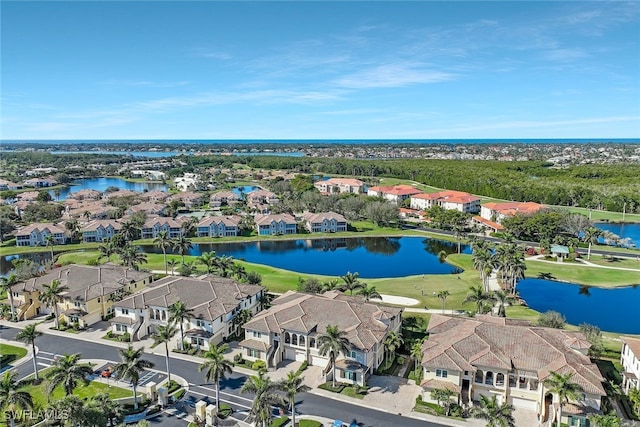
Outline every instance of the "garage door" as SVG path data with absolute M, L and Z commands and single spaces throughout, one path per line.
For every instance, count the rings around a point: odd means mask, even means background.
M 297 354 L 296 352 L 295 359 L 296 361 L 303 362 L 306 360 L 306 353 L 304 352 L 298 352 Z
M 328 364 L 328 360 L 325 358 L 318 356 L 312 356 L 311 363 L 312 366 L 319 366 L 323 368 L 325 368 L 327 365 Z
M 521 409 L 525 409 L 533 411 L 537 411 L 537 402 L 534 400 L 525 399 L 516 397 L 512 397 L 511 400 L 511 404 L 516 408 Z
M 285 359 L 290 360 L 296 360 L 296 354 L 295 349 L 288 348 L 286 349 L 285 350 L 285 356 L 284 354 Z

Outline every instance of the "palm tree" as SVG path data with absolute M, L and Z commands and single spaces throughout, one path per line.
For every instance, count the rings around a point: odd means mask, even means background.
M 422 357 L 422 341 L 415 341 L 411 348 L 411 355 L 414 359 L 414 371 L 416 371 L 417 373 L 418 367 L 418 363 Z
M 549 391 L 558 397 L 559 410 L 558 411 L 557 426 L 560 427 L 562 415 L 562 410 L 566 403 L 571 399 L 576 400 L 580 398 L 580 393 L 582 393 L 583 389 L 580 385 L 571 381 L 573 374 L 570 372 L 564 375 L 551 371 L 550 376 L 544 379 L 543 384 Z
M 166 363 L 167 373 L 169 383 L 171 382 L 171 378 L 169 362 L 169 351 L 168 344 L 176 334 L 178 330 L 173 323 L 169 323 L 168 325 L 164 326 L 158 324 L 156 332 L 152 336 L 154 342 L 153 347 L 163 343 L 165 347 Z
M 445 310 L 445 306 L 446 300 L 447 298 L 450 294 L 448 290 L 442 290 L 444 291 L 440 291 L 437 293 L 437 297 L 441 300 L 442 304 L 442 311 L 444 314 Z
M 169 273 L 168 272 L 167 263 L 167 249 L 170 249 L 173 245 L 173 240 L 169 236 L 168 232 L 165 230 L 161 230 L 156 237 L 153 242 L 156 246 L 162 250 L 165 269 L 165 274 Z
M 460 254 L 461 252 L 461 240 L 464 235 L 465 228 L 465 224 L 464 223 L 456 222 L 453 226 L 453 233 L 456 239 L 457 245 L 457 253 Z
M 598 239 L 602 236 L 603 232 L 599 229 L 595 227 L 589 227 L 585 232 L 582 240 L 588 244 L 588 249 L 587 260 L 590 260 L 591 254 L 592 244 L 598 244 Z
M 4 412 L 4 416 L 8 418 L 11 427 L 15 426 L 17 410 L 22 409 L 22 410 L 33 409 L 34 406 L 32 397 L 27 391 L 20 391 L 21 386 L 16 380 L 18 373 L 13 370 L 6 370 L 3 375 L 0 381 L 0 407 Z
M 328 325 L 324 334 L 322 334 L 318 337 L 319 351 L 321 356 L 329 355 L 330 362 L 332 366 L 332 383 L 335 388 L 336 368 L 335 364 L 337 357 L 340 353 L 347 354 L 351 345 L 349 341 L 346 337 L 346 332 L 339 330 L 337 325 Z
M 91 405 L 95 405 L 103 414 L 110 426 L 115 425 L 123 420 L 124 415 L 122 406 L 116 402 L 114 402 L 106 393 L 103 393 L 92 396 L 89 402 Z
M 287 373 L 287 378 L 282 380 L 280 383 L 280 387 L 286 394 L 289 402 L 291 414 L 292 426 L 296 426 L 295 409 L 295 398 L 297 394 L 305 390 L 305 387 L 303 383 L 305 377 L 301 377 L 301 372 L 291 371 Z
M 216 407 L 219 408 L 219 383 L 226 378 L 226 374 L 232 373 L 232 363 L 226 359 L 225 360 L 224 354 L 228 349 L 228 344 L 222 344 L 218 346 L 212 345 L 208 351 L 204 355 L 206 361 L 199 365 L 198 370 L 201 371 L 206 370 L 205 375 L 205 380 L 215 383 L 216 397 Z
M 54 361 L 46 376 L 48 380 L 47 392 L 50 396 L 58 385 L 62 385 L 66 396 L 71 395 L 80 381 L 86 384 L 90 383 L 87 377 L 93 373 L 91 366 L 87 365 L 82 365 L 78 363 L 81 356 L 79 352 L 74 354 L 66 354 Z
M 184 256 L 189 253 L 189 251 L 193 246 L 191 240 L 184 236 L 185 235 L 181 235 L 173 241 L 173 248 L 181 255 L 182 259 L 182 264 L 184 264 Z
M 338 290 L 340 287 L 340 283 L 339 279 L 335 278 L 334 278 L 322 284 L 324 293 L 325 292 L 334 290 Z
M 449 416 L 450 412 L 451 403 L 451 397 L 453 397 L 455 393 L 451 390 L 447 389 L 437 388 L 431 391 L 431 398 L 437 401 L 438 406 L 442 407 L 444 411 L 446 416 Z
M 175 274 L 175 267 L 179 264 L 177 260 L 173 259 L 172 259 L 168 261 L 167 264 L 171 269 L 171 275 L 174 276 Z
M 480 394 L 480 405 L 472 408 L 471 413 L 473 417 L 487 421 L 487 427 L 515 427 L 515 420 L 512 414 L 514 410 L 513 405 L 507 403 L 499 404 L 495 395 L 490 398 Z
M 493 300 L 497 303 L 498 307 L 498 316 L 502 317 L 506 317 L 506 305 L 511 305 L 515 302 L 515 298 L 510 294 L 503 290 L 499 290 L 492 293 Z
M 68 286 L 64 285 L 63 286 L 59 280 L 53 280 L 50 285 L 43 285 L 43 290 L 39 296 L 39 300 L 44 303 L 48 307 L 54 309 L 55 316 L 54 321 L 55 329 L 59 329 L 59 315 L 58 302 L 63 302 L 63 294 L 69 290 Z
M 375 286 L 369 286 L 365 284 L 363 284 L 364 286 L 359 290 L 358 290 L 357 294 L 363 296 L 366 302 L 369 302 L 370 299 L 381 299 L 382 301 L 382 296 L 378 293 Z
M 138 271 L 139 265 L 147 262 L 147 256 L 140 247 L 134 247 L 128 244 L 120 251 L 120 256 L 122 264 L 126 266 Z
M 438 259 L 440 263 L 444 263 L 445 262 L 448 255 L 446 251 L 442 250 L 438 252 Z
M 206 267 L 207 273 L 211 273 L 215 272 L 217 265 L 217 257 L 215 251 L 209 251 L 211 252 L 206 252 L 199 256 L 196 261 L 202 264 Z
M 241 393 L 250 393 L 254 394 L 253 404 L 249 412 L 249 416 L 246 421 L 255 423 L 255 425 L 260 425 L 266 427 L 269 423 L 271 419 L 271 409 L 274 405 L 282 408 L 286 408 L 286 402 L 277 392 L 280 388 L 279 384 L 274 382 L 268 377 L 264 371 L 258 371 L 258 375 L 249 377 L 240 390 Z
M 38 380 L 38 372 L 36 360 L 36 353 L 35 340 L 43 334 L 37 330 L 35 324 L 30 324 L 20 331 L 16 337 L 17 340 L 32 345 L 32 358 L 34 367 L 34 371 L 35 379 Z
M 193 309 L 189 309 L 183 301 L 177 301 L 168 307 L 169 315 L 169 322 L 179 325 L 180 331 L 180 349 L 184 351 L 184 335 L 183 326 L 184 322 L 189 321 L 193 316 Z
M 487 270 L 491 270 L 493 262 L 491 252 L 487 249 L 475 249 L 472 255 L 473 264 L 473 268 L 480 271 L 481 279 L 485 289 L 485 292 L 488 292 L 488 279 Z
M 86 408 L 82 400 L 78 396 L 72 395 L 68 395 L 63 398 L 55 402 L 51 405 L 55 412 L 64 415 L 65 419 L 62 424 L 65 427 L 73 427 L 81 425 L 94 425 L 91 421 L 98 421 L 94 419 L 90 420 L 88 418 L 96 415 L 101 416 L 92 410 L 95 408 Z M 102 422 L 107 421 L 104 418 Z M 90 411 L 93 414 L 89 414 Z
M 390 332 L 384 342 L 385 347 L 389 352 L 389 354 L 386 365 L 388 368 L 390 365 L 392 360 L 392 356 L 394 355 L 396 350 L 404 343 L 404 341 L 401 335 L 394 332 Z
M 217 268 L 221 277 L 228 277 L 229 275 L 229 271 L 233 270 L 234 262 L 233 257 L 229 256 L 222 256 L 217 258 Z
M 617 417 L 617 416 L 614 410 L 609 414 L 593 414 L 588 416 L 588 421 L 589 419 L 590 426 L 597 427 L 621 427 L 621 419 Z
M 138 235 L 138 228 L 134 222 L 132 221 L 127 221 L 122 224 L 121 233 L 126 241 L 126 242 L 130 242 L 136 239 Z
M 470 302 L 476 304 L 477 313 L 482 314 L 483 312 L 483 308 L 487 302 L 491 302 L 492 300 L 490 293 L 485 293 L 481 284 L 477 286 L 471 286 L 468 293 L 462 303 L 463 304 Z
M 340 276 L 344 283 L 340 288 L 345 291 L 349 290 L 352 296 L 353 291 L 362 287 L 362 283 L 358 281 L 359 275 L 358 271 L 354 273 L 348 272 L 343 276 Z
M 121 359 L 121 363 L 116 364 L 114 371 L 118 377 L 124 380 L 128 380 L 132 383 L 134 398 L 134 409 L 138 409 L 137 392 L 137 387 L 139 382 L 140 376 L 145 369 L 153 368 L 154 364 L 151 362 L 142 358 L 144 351 L 144 347 L 135 350 L 130 344 L 127 349 L 119 349 Z
M 15 312 L 14 297 L 11 287 L 18 283 L 18 276 L 15 274 L 11 274 L 5 277 L 0 277 L 0 292 L 6 292 L 9 297 L 11 312 L 11 320 L 15 321 L 16 314 Z
M 105 244 L 99 246 L 100 256 L 100 258 L 106 257 L 110 263 L 111 259 L 111 256 L 117 252 L 112 240 L 108 240 L 110 241 L 105 242 Z
M 53 235 L 51 234 L 47 234 L 44 238 L 45 245 L 48 247 L 50 247 L 51 253 L 51 258 L 53 261 L 54 253 L 54 247 L 55 243 L 56 243 Z

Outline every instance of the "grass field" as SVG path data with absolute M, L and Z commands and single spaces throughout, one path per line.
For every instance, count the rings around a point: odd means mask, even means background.
M 133 396 L 132 390 L 112 386 L 99 382 L 92 381 L 87 385 L 81 384 L 75 389 L 73 394 L 82 399 L 88 398 L 100 393 L 106 393 L 113 399 L 129 397 Z M 36 405 L 48 406 L 48 402 L 53 402 L 63 398 L 65 395 L 63 388 L 59 385 L 50 396 L 46 392 L 46 379 L 42 384 L 26 386 L 21 389 L 30 393 Z
M 576 263 L 564 264 L 553 262 L 548 262 L 531 260 L 527 260 L 526 277 L 535 278 L 545 274 L 549 274 L 556 280 L 575 283 L 589 286 L 610 287 L 626 286 L 640 284 L 640 272 L 600 268 L 581 265 Z
M 640 274 L 640 260 L 636 259 L 603 257 L 598 255 L 592 255 L 591 259 L 588 262 L 595 264 L 609 267 L 637 269 Z M 586 262 L 586 256 L 585 259 Z
M 18 360 L 25 356 L 27 354 L 27 350 L 21 347 L 0 343 L 0 369 L 4 369 L 6 365 L 13 364 Z

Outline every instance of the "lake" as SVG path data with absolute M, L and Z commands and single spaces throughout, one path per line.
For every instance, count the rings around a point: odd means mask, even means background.
M 640 223 L 597 223 L 595 226 L 603 230 L 609 231 L 617 235 L 622 238 L 626 238 L 630 239 L 632 243 L 634 243 L 636 247 L 640 247 Z
M 128 155 L 134 157 L 162 158 L 167 157 L 172 157 L 180 155 L 190 155 L 194 153 L 190 152 L 162 151 L 121 151 L 113 150 L 115 151 L 103 150 L 77 151 L 54 150 L 49 152 L 52 154 L 94 154 L 109 155 L 107 154 L 116 155 Z
M 553 310 L 562 313 L 570 324 L 578 325 L 582 323 L 587 323 L 598 326 L 601 330 L 615 332 L 631 334 L 640 334 L 640 323 L 637 310 L 640 306 L 640 286 L 625 287 L 612 289 L 589 287 L 548 280 L 529 278 L 519 281 L 517 288 L 521 296 L 530 308 L 542 312 Z
M 61 194 L 57 198 L 54 190 L 49 191 L 53 198 L 60 201 L 65 200 L 69 194 L 77 192 L 82 190 L 89 189 L 95 190 L 103 192 L 109 187 L 116 187 L 122 190 L 130 190 L 139 192 L 143 192 L 145 190 L 152 191 L 154 190 L 167 191 L 168 187 L 167 185 L 161 183 L 143 182 L 131 182 L 120 178 L 104 177 L 98 178 L 88 178 L 86 179 L 74 180 L 70 186 L 66 188 L 58 190 Z
M 255 190 L 261 189 L 259 188 L 261 187 L 253 186 L 237 186 L 239 187 L 234 187 L 231 191 L 238 195 L 246 194 Z

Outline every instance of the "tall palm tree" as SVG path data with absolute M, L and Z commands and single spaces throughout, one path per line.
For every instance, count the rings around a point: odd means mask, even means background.
M 15 274 L 11 274 L 5 277 L 0 277 L 0 292 L 6 292 L 9 298 L 11 311 L 11 320 L 14 321 L 16 320 L 16 313 L 13 293 L 11 289 L 14 285 L 18 283 L 18 276 Z
M 169 362 L 169 350 L 168 345 L 169 343 L 177 333 L 178 331 L 176 327 L 173 323 L 169 323 L 167 326 L 159 325 L 158 324 L 156 332 L 152 336 L 154 341 L 153 346 L 154 347 L 160 344 L 164 344 L 165 348 L 166 364 L 167 371 L 168 381 L 171 382 L 171 378 Z
M 105 393 L 101 393 L 91 397 L 90 403 L 96 406 L 99 410 L 103 412 L 104 416 L 109 424 L 109 426 L 113 426 L 122 421 L 124 417 L 124 414 L 122 406 L 116 402 L 115 402 Z
M 431 391 L 431 398 L 437 401 L 438 405 L 445 411 L 445 415 L 448 416 L 450 415 L 451 401 L 451 397 L 454 397 L 455 392 L 451 390 L 442 388 L 436 388 Z
M 168 267 L 172 268 L 171 269 L 171 275 L 174 276 L 175 274 L 175 267 L 179 265 L 179 263 L 177 260 L 173 259 L 172 259 L 167 262 Z
M 370 299 L 381 299 L 382 301 L 382 296 L 378 293 L 375 286 L 369 286 L 365 284 L 363 284 L 364 286 L 356 292 L 358 293 L 356 294 L 363 296 L 364 300 L 368 303 Z
M 169 236 L 168 232 L 165 230 L 163 230 L 158 233 L 158 235 L 153 242 L 156 246 L 162 250 L 165 269 L 165 274 L 169 273 L 168 272 L 167 263 L 167 249 L 170 249 L 173 245 L 173 240 Z
M 444 291 L 440 291 L 437 293 L 437 297 L 441 300 L 442 304 L 442 310 L 443 314 L 445 312 L 445 308 L 446 300 L 447 298 L 450 294 L 448 290 L 442 290 Z
M 389 351 L 389 355 L 387 359 L 386 367 L 390 366 L 391 360 L 392 355 L 394 355 L 396 350 L 405 342 L 400 334 L 394 332 L 390 332 L 384 342 L 385 348 Z
M 139 230 L 134 221 L 127 221 L 122 224 L 121 232 L 120 232 L 126 241 L 126 242 L 130 242 L 136 239 L 138 235 Z
M 229 272 L 233 269 L 234 264 L 234 260 L 233 257 L 229 256 L 222 256 L 217 258 L 217 268 L 221 277 L 227 277 L 229 276 Z
M 54 361 L 46 376 L 48 380 L 47 392 L 50 396 L 53 391 L 58 385 L 62 385 L 66 395 L 72 395 L 79 382 L 86 384 L 90 381 L 86 378 L 93 373 L 91 366 L 87 365 L 82 365 L 78 363 L 81 356 L 79 352 L 74 354 L 66 354 Z
M 480 271 L 481 279 L 485 289 L 485 292 L 488 292 L 488 279 L 487 270 L 492 269 L 493 262 L 491 252 L 487 249 L 475 249 L 472 255 L 473 268 Z
M 472 408 L 470 413 L 473 417 L 487 421 L 487 427 L 515 427 L 515 420 L 512 414 L 514 410 L 513 405 L 507 403 L 499 404 L 495 395 L 490 398 L 480 394 L 480 405 Z
M 113 243 L 113 239 L 112 239 L 99 246 L 100 256 L 100 258 L 107 257 L 109 263 L 111 260 L 111 256 L 117 253 L 116 247 L 115 247 Z
M 193 246 L 191 240 L 184 235 L 180 235 L 177 239 L 174 239 L 173 243 L 173 247 L 181 256 L 182 260 L 182 264 L 184 264 L 184 259 L 185 255 L 189 253 L 189 251 Z
M 65 419 L 62 423 L 62 426 L 67 427 L 73 427 L 83 425 L 93 425 L 92 421 L 99 421 L 94 419 L 90 420 L 88 418 L 96 415 L 101 416 L 93 410 L 95 408 L 86 408 L 82 399 L 74 395 L 68 395 L 63 398 L 56 401 L 51 405 L 54 411 L 60 414 L 64 414 Z M 103 418 L 102 422 L 107 420 Z
M 21 386 L 16 380 L 18 373 L 14 370 L 6 370 L 0 380 L 0 409 L 4 411 L 4 416 L 8 418 L 11 427 L 14 427 L 16 423 L 16 412 L 20 409 L 24 410 L 33 409 L 34 404 L 32 397 L 28 392 L 20 390 Z
M 20 331 L 16 337 L 17 340 L 32 345 L 32 358 L 34 367 L 34 371 L 35 379 L 38 380 L 38 372 L 36 360 L 36 353 L 35 340 L 43 334 L 37 330 L 35 324 L 28 324 L 24 329 Z
M 414 359 L 414 371 L 416 371 L 417 373 L 418 368 L 418 364 L 422 357 L 422 341 L 415 341 L 411 348 L 411 355 Z
M 44 303 L 48 307 L 54 309 L 55 316 L 54 321 L 55 329 L 59 329 L 59 313 L 58 302 L 63 302 L 63 294 L 69 290 L 68 286 L 64 285 L 63 286 L 59 280 L 53 280 L 50 285 L 43 285 L 43 289 L 39 296 L 39 300 Z
M 297 394 L 305 390 L 304 381 L 304 377 L 301 377 L 301 372 L 289 371 L 285 380 L 284 378 L 279 384 L 281 389 L 286 393 L 289 403 L 291 414 L 292 426 L 296 426 L 295 409 L 295 399 Z
M 184 351 L 184 338 L 183 323 L 189 321 L 193 316 L 193 309 L 188 308 L 184 302 L 180 301 L 177 301 L 168 307 L 169 315 L 169 322 L 179 325 L 180 331 L 180 349 Z
M 492 293 L 493 300 L 497 303 L 498 307 L 498 316 L 502 317 L 506 317 L 506 305 L 511 305 L 515 302 L 515 298 L 510 294 L 503 290 L 499 290 Z
M 206 267 L 207 273 L 211 273 L 215 272 L 217 265 L 217 257 L 215 251 L 210 251 L 204 253 L 196 259 L 197 262 L 202 264 Z
M 344 283 L 340 288 L 345 291 L 349 290 L 352 296 L 353 290 L 362 288 L 362 283 L 358 281 L 359 277 L 359 273 L 357 272 L 354 273 L 348 272 L 343 276 L 340 276 Z
M 544 379 L 543 384 L 549 391 L 558 397 L 558 402 L 559 408 L 557 420 L 557 427 L 561 426 L 562 411 L 564 406 L 568 403 L 569 399 L 578 400 L 584 388 L 578 384 L 571 381 L 573 375 L 571 372 L 564 375 L 551 371 L 550 376 Z
M 461 240 L 465 233 L 464 234 L 465 229 L 465 225 L 464 223 L 456 222 L 453 226 L 453 235 L 455 236 L 457 244 L 457 253 L 460 254 L 461 252 Z
M 222 344 L 218 346 L 212 345 L 208 351 L 204 355 L 205 361 L 199 365 L 198 370 L 201 371 L 205 370 L 205 380 L 215 383 L 216 397 L 215 396 L 216 406 L 219 408 L 219 387 L 220 381 L 225 379 L 227 374 L 232 373 L 232 368 L 233 364 L 229 360 L 225 359 L 224 354 L 228 349 L 228 344 Z
M 149 369 L 154 367 L 153 363 L 142 358 L 144 351 L 144 347 L 135 350 L 130 344 L 127 349 L 119 349 L 121 362 L 115 365 L 114 370 L 118 377 L 124 380 L 128 380 L 132 383 L 134 398 L 134 409 L 138 409 L 137 392 L 137 387 L 139 382 L 140 376 L 145 369 Z
M 44 239 L 45 245 L 48 247 L 50 247 L 51 253 L 51 258 L 53 261 L 54 254 L 54 250 L 55 240 L 53 235 L 51 234 L 47 234 Z
M 587 260 L 590 260 L 591 256 L 592 244 L 598 244 L 598 239 L 602 236 L 603 232 L 599 229 L 595 227 L 589 227 L 584 233 L 582 240 L 588 244 L 588 249 Z
M 324 334 L 322 334 L 318 337 L 319 351 L 321 356 L 329 355 L 330 362 L 332 366 L 332 383 L 335 388 L 336 372 L 336 368 L 335 363 L 338 356 L 341 353 L 346 355 L 348 352 L 351 344 L 346 336 L 346 332 L 338 329 L 338 325 L 328 325 Z
M 286 403 L 282 396 L 277 393 L 280 388 L 279 384 L 274 382 L 268 377 L 264 371 L 258 371 L 258 375 L 249 377 L 240 390 L 241 393 L 250 393 L 254 394 L 253 404 L 249 412 L 248 422 L 253 422 L 257 426 L 267 427 L 271 419 L 272 406 L 277 406 L 282 408 L 286 408 Z
M 481 314 L 483 313 L 483 309 L 486 304 L 487 303 L 492 301 L 491 297 L 489 293 L 484 292 L 482 285 L 475 286 L 471 286 L 468 293 L 462 303 L 463 305 L 469 302 L 476 303 L 477 313 Z
M 139 269 L 139 265 L 147 262 L 147 257 L 146 253 L 142 251 L 141 247 L 135 247 L 127 243 L 122 249 L 119 254 L 121 259 L 122 264 L 127 267 L 137 270 Z

